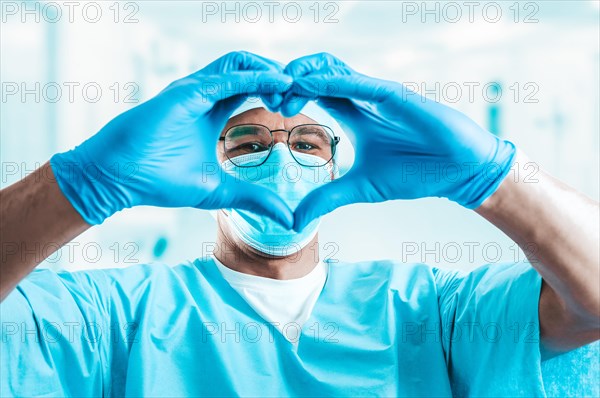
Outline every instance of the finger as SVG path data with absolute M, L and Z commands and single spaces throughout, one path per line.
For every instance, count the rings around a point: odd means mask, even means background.
M 246 100 L 247 96 L 243 95 L 236 95 L 229 98 L 219 101 L 215 104 L 210 112 L 214 115 L 215 120 L 223 120 L 223 127 L 236 109 L 240 107 Z
M 294 231 L 302 231 L 311 221 L 340 207 L 353 203 L 366 202 L 362 195 L 361 191 L 352 176 L 352 171 L 345 176 L 326 184 L 312 191 L 303 199 L 295 210 Z
M 212 209 L 229 208 L 245 210 L 264 215 L 272 219 L 287 229 L 292 229 L 293 223 L 293 212 L 285 202 L 273 191 L 264 187 L 237 179 L 230 175 L 224 173 L 225 181 L 220 184 L 211 196 L 215 200 L 210 203 L 204 203 L 201 208 L 206 209 Z
M 288 90 L 284 95 L 280 108 L 280 111 L 283 116 L 287 118 L 294 116 L 301 112 L 303 108 L 309 100 L 308 98 L 295 94 Z
M 290 87 L 292 77 L 278 72 L 267 72 L 247 71 L 245 72 L 233 72 L 226 75 L 212 75 L 186 79 L 185 83 L 165 94 L 164 100 L 173 105 L 181 106 L 192 113 L 204 113 L 208 111 L 218 102 L 229 98 L 242 96 L 244 99 L 250 96 L 260 96 L 270 94 L 282 94 Z M 236 103 L 234 101 L 225 103 Z
M 214 61 L 201 70 L 195 73 L 195 75 L 217 74 L 241 71 L 270 71 L 283 73 L 283 67 L 281 63 L 271 59 L 246 51 L 235 51 L 227 54 Z
M 248 97 L 253 96 L 253 91 L 261 91 L 259 95 L 262 101 L 270 112 L 278 112 L 283 99 L 283 95 L 281 92 L 286 90 L 286 86 L 281 83 L 273 82 L 273 85 L 279 86 L 272 89 L 277 92 L 268 93 L 262 93 L 263 90 L 269 91 L 273 88 L 270 87 L 257 87 L 260 85 L 260 81 L 255 83 L 257 84 L 256 90 L 252 86 L 245 93 L 235 95 L 232 97 L 216 102 L 215 107 L 224 108 L 226 112 L 218 112 L 219 117 L 230 118 L 234 111 L 240 107 Z M 227 94 L 227 88 L 224 88 L 225 94 Z M 234 85 L 237 83 L 231 83 Z
M 200 95 L 213 103 L 236 95 L 255 96 L 265 96 L 277 94 L 282 95 L 290 88 L 292 81 L 291 77 L 279 72 L 267 72 L 245 71 L 243 72 L 232 72 L 226 75 L 214 75 L 208 76 L 202 79 L 205 84 L 203 86 L 192 88 Z M 206 86 L 210 83 L 212 83 L 211 87 Z
M 348 75 L 346 71 L 333 67 L 325 72 L 312 74 L 307 76 L 295 79 L 291 89 L 291 93 L 313 99 L 321 97 L 332 97 L 353 99 L 370 102 L 382 102 L 395 92 L 395 90 L 399 90 L 401 86 L 388 81 L 373 78 L 356 73 Z
M 348 117 L 354 115 L 357 110 L 357 105 L 349 99 L 345 98 L 326 97 L 322 97 L 317 99 L 317 104 L 326 111 L 334 118 L 340 123 L 344 123 Z
M 279 93 L 273 93 L 271 94 L 267 94 L 261 95 L 261 99 L 266 106 L 269 111 L 271 112 L 275 112 L 279 111 L 280 106 L 283 100 L 283 95 Z
M 232 71 L 243 71 L 260 70 L 278 72 L 283 73 L 284 65 L 280 62 L 248 52 L 240 52 L 230 53 L 231 61 L 234 66 Z M 283 97 L 279 92 L 274 92 L 272 93 L 263 94 L 260 96 L 269 111 L 274 112 L 278 111 L 282 101 Z
M 332 55 L 327 53 L 319 53 L 299 58 L 291 62 L 285 67 L 284 72 L 295 78 L 299 78 L 335 66 L 351 70 L 345 63 Z M 310 99 L 316 99 L 319 93 L 311 92 L 304 92 L 302 87 L 296 87 L 295 90 L 289 90 L 284 97 L 280 111 L 286 117 L 291 117 L 301 112 L 301 110 Z
M 330 67 L 337 66 L 344 67 L 351 70 L 343 61 L 328 53 L 318 53 L 313 55 L 304 56 L 292 61 L 284 68 L 283 72 L 295 78 L 298 78 L 313 73 L 317 72 L 323 69 L 329 69 Z

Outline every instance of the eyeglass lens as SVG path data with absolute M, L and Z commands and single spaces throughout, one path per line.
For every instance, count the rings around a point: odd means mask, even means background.
M 335 144 L 333 131 L 329 127 L 316 124 L 307 124 L 294 127 L 289 134 L 288 146 L 294 159 L 300 164 L 306 166 L 322 166 L 328 163 L 333 157 L 335 149 Z M 226 156 L 235 164 L 235 157 L 253 154 L 252 158 L 246 160 L 243 166 L 250 167 L 264 163 L 269 155 L 274 142 L 271 132 L 267 127 L 259 125 L 238 125 L 229 129 L 224 138 L 224 147 Z M 303 154 L 312 155 L 311 157 L 302 156 Z

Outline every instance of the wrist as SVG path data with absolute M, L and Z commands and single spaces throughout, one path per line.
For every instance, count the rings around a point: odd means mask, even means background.
M 481 203 L 482 204 L 473 210 L 481 214 L 493 214 L 506 212 L 507 208 L 517 204 L 515 200 L 517 198 L 523 197 L 523 190 L 527 188 L 524 184 L 526 178 L 531 177 L 531 168 L 529 167 L 532 163 L 523 151 L 517 150 L 515 154 L 513 163 L 509 172 L 502 181 L 494 192 Z
M 66 230 L 80 230 L 89 228 L 90 226 L 81 216 L 72 205 L 62 192 L 58 184 L 58 182 L 49 162 L 42 166 L 40 174 L 43 176 L 45 195 L 43 196 L 46 201 L 46 206 L 53 211 L 62 225 L 67 227 Z
M 0 271 L 0 301 L 4 299 L 18 284 L 25 277 L 41 262 L 57 250 L 90 227 L 77 212 L 61 192 L 57 185 L 55 176 L 50 166 L 46 163 L 20 181 L 2 190 L 0 204 L 2 224 L 2 267 Z

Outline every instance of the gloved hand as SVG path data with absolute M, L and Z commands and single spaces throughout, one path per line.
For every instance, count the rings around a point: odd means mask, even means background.
M 295 230 L 300 230 L 312 220 L 341 206 L 353 203 L 429 197 L 444 197 L 471 209 L 476 208 L 495 191 L 509 171 L 515 155 L 515 147 L 511 142 L 500 139 L 485 130 L 461 113 L 409 90 L 401 84 L 369 77 L 358 73 L 338 59 L 328 54 L 318 54 L 300 58 L 290 63 L 283 71 L 294 78 L 293 86 L 284 98 L 280 111 L 288 117 L 299 112 L 306 101 L 314 100 L 340 122 L 352 141 L 356 152 L 353 167 L 345 176 L 313 191 L 303 199 L 295 211 Z
M 235 208 L 248 210 L 268 216 L 291 229 L 294 214 L 283 200 L 272 191 L 257 185 L 237 180 L 221 170 L 216 153 L 217 140 L 230 115 L 249 96 L 260 96 L 271 107 L 276 108 L 280 105 L 283 91 L 290 86 L 292 79 L 282 73 L 282 67 L 274 62 L 250 53 L 238 52 L 225 55 L 198 72 L 174 82 L 152 99 L 120 115 L 111 121 L 96 134 L 72 150 L 52 156 L 50 163 L 60 189 L 88 224 L 98 224 L 119 210 L 139 205 L 149 205 L 165 207 L 194 207 L 204 209 Z

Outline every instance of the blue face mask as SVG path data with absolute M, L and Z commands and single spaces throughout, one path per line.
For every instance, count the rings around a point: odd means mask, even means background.
M 287 146 L 278 142 L 273 148 L 269 157 L 265 163 L 256 167 L 238 167 L 229 160 L 225 161 L 222 165 L 223 170 L 241 180 L 261 185 L 275 191 L 293 211 L 305 196 L 314 189 L 332 180 L 332 162 L 322 167 L 308 167 L 298 164 L 291 155 Z M 260 252 L 275 256 L 284 256 L 296 253 L 308 244 L 316 234 L 320 223 L 319 219 L 313 220 L 301 233 L 286 229 L 266 216 L 258 215 L 245 210 L 225 209 L 226 218 L 230 227 L 243 242 Z M 254 163 L 256 155 L 249 154 L 236 157 L 235 162 L 239 165 Z M 323 161 L 312 155 L 295 153 L 296 157 L 307 164 Z

